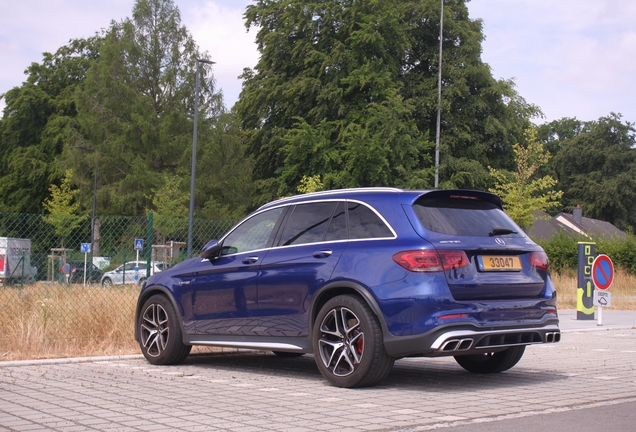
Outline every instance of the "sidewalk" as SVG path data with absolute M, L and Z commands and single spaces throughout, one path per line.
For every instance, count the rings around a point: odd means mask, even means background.
M 598 311 L 595 312 L 594 320 L 577 320 L 577 310 L 559 310 L 559 326 L 562 332 L 587 331 L 597 331 L 613 329 L 627 329 L 636 328 L 636 311 L 613 310 L 610 308 L 604 308 L 602 314 L 602 326 L 598 326 Z

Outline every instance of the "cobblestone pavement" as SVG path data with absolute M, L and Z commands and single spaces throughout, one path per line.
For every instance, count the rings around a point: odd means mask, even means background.
M 0 430 L 84 430 L 188 430 L 274 431 L 335 430 L 423 430 L 636 401 L 636 330 L 623 328 L 589 332 L 572 331 L 564 334 L 562 343 L 528 347 L 520 363 L 508 372 L 490 375 L 470 374 L 459 367 L 452 358 L 422 359 L 403 359 L 397 362 L 392 373 L 375 388 L 349 390 L 330 387 L 321 377 L 311 356 L 293 359 L 282 359 L 268 353 L 242 352 L 227 354 L 192 355 L 182 366 L 154 367 L 140 357 L 84 361 L 0 363 Z

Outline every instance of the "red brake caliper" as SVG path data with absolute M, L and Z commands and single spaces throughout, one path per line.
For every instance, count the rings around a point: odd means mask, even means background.
M 357 343 L 356 349 L 359 354 L 362 354 L 363 350 L 363 338 L 360 338 Z

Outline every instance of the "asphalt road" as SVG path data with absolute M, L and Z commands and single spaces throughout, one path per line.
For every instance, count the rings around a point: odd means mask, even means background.
M 441 429 L 467 431 L 528 430 L 624 431 L 636 428 L 636 312 L 613 316 L 604 312 L 605 325 L 599 328 L 595 322 L 577 322 L 562 314 L 564 334 L 561 343 L 528 347 L 517 367 L 501 374 L 485 375 L 470 374 L 459 367 L 452 358 L 420 359 L 403 359 L 397 362 L 391 374 L 375 388 L 350 390 L 331 387 L 320 376 L 311 356 L 293 359 L 282 359 L 268 353 L 256 352 L 192 355 L 183 365 L 171 367 L 152 366 L 138 356 L 115 358 L 73 359 L 46 361 L 0 362 L 0 430 L 24 431 L 39 430 L 75 431 L 88 430 L 138 431 L 149 430 L 305 431 L 320 430 L 387 430 L 410 431 Z
M 636 427 L 636 402 L 614 404 L 599 404 L 581 409 L 572 409 L 561 412 L 552 413 L 545 415 L 538 415 L 518 417 L 505 420 L 491 421 L 480 423 L 472 423 L 461 426 L 451 427 L 443 430 L 455 432 L 507 432 L 515 430 L 530 432 L 563 431 L 592 432 L 607 431 L 622 432 L 634 431 Z

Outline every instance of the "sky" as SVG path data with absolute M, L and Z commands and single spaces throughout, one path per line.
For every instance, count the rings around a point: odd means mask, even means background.
M 538 105 L 545 117 L 534 120 L 537 124 L 565 117 L 575 117 L 583 121 L 595 120 L 612 112 L 622 113 L 625 121 L 636 122 L 636 0 L 473 0 L 468 3 L 470 18 L 483 19 L 484 38 L 482 60 L 490 65 L 494 78 L 515 80 L 517 92 L 529 102 Z M 109 26 L 111 20 L 120 21 L 131 14 L 135 0 L 0 0 L 0 94 L 20 85 L 26 78 L 23 71 L 33 62 L 41 62 L 43 52 L 54 52 L 71 39 L 88 37 Z M 218 87 L 223 91 L 226 107 L 231 107 L 238 98 L 242 84 L 238 78 L 244 67 L 254 67 L 259 57 L 254 43 L 255 29 L 248 32 L 244 26 L 243 13 L 250 0 L 174 0 L 181 12 L 182 23 L 191 32 L 201 51 L 207 51 L 208 58 L 216 62 L 213 71 Z M 0 109 L 5 108 L 4 100 L 0 100 Z

